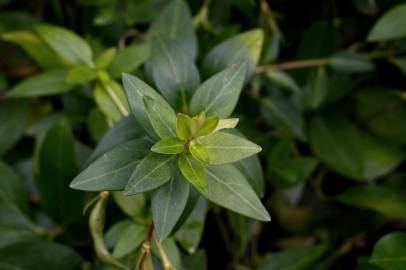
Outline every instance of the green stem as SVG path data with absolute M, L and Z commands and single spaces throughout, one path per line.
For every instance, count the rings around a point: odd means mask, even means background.
M 122 103 L 117 95 L 111 87 L 106 84 L 102 82 L 101 83 L 102 87 L 104 88 L 109 96 L 113 102 L 117 107 L 120 112 L 124 117 L 130 114 L 129 113 L 129 112 L 123 103 Z
M 161 258 L 163 263 L 164 269 L 171 269 L 171 263 L 168 258 L 163 248 L 161 243 L 157 238 L 155 234 L 154 235 L 154 239 L 156 243 L 158 249 L 161 256 Z

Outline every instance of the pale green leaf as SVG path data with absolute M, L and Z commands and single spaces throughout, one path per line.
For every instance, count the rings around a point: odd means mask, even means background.
M 406 37 L 406 28 L 404 27 L 406 24 L 406 4 L 402 4 L 396 6 L 385 13 L 375 24 L 372 28 L 367 38 L 368 41 L 381 41 L 394 39 L 398 39 Z
M 114 59 L 111 64 L 108 68 L 109 73 L 111 74 L 113 78 L 117 78 L 121 77 L 123 73 L 129 73 L 133 71 L 139 67 L 149 56 L 150 52 L 149 45 L 142 43 L 140 44 L 134 44 L 129 46 L 122 49 L 117 50 Z
M 152 146 L 151 151 L 162 154 L 177 154 L 182 153 L 185 149 L 185 142 L 176 137 L 171 137 L 173 138 L 169 138 L 163 139 L 159 141 Z
M 119 121 L 124 117 L 125 117 L 124 113 L 129 110 L 127 100 L 123 89 L 120 84 L 113 80 L 108 80 L 106 81 L 99 82 L 95 85 L 94 92 L 93 90 L 95 100 L 98 106 L 108 119 L 110 119 L 115 123 Z
M 184 153 L 179 157 L 178 161 L 178 165 L 180 170 L 185 178 L 198 189 L 201 190 L 207 191 L 208 189 L 208 185 L 206 173 L 205 173 L 203 164 L 194 158 L 190 154 Z
M 236 127 L 239 121 L 239 119 L 237 118 L 230 118 L 228 119 L 220 119 L 217 126 L 214 131 L 215 132 L 224 129 L 232 129 Z
M 130 253 L 135 251 L 141 244 L 145 239 L 147 232 L 147 227 L 139 224 L 131 223 L 122 231 L 114 248 L 113 253 L 114 258 L 121 258 Z
M 106 50 L 99 55 L 96 60 L 96 68 L 100 70 L 104 70 L 108 68 L 111 65 L 115 58 L 117 53 L 117 49 L 114 47 L 113 47 Z
M 209 117 L 207 118 L 206 118 L 203 125 L 200 129 L 198 133 L 199 136 L 205 136 L 210 134 L 215 131 L 218 126 L 219 122 L 220 121 L 218 117 Z
M 69 71 L 66 78 L 66 82 L 72 84 L 79 84 L 87 82 L 92 80 L 96 78 L 98 76 L 97 75 L 96 71 L 83 64 L 79 64 L 72 67 Z
M 179 139 L 185 140 L 189 138 L 191 134 L 191 118 L 187 115 L 179 113 L 178 113 L 177 117 L 176 128 L 176 133 Z
M 202 145 L 197 143 L 191 143 L 189 146 L 189 150 L 193 157 L 204 164 L 208 164 L 210 161 L 210 155 L 208 151 L 205 146 Z

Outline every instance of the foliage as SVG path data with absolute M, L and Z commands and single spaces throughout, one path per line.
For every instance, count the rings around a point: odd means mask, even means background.
M 39 1 L 27 2 L 0 0 L 0 203 L 0 269 L 7 269 L 264 269 L 405 269 L 406 242 L 406 186 L 403 172 L 405 153 L 406 4 L 401 1 L 367 0 L 339 1 L 273 1 L 123 0 Z

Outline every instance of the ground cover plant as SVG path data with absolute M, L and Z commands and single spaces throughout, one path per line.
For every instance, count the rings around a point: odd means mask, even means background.
M 406 175 L 404 171 L 406 123 L 406 4 L 402 1 L 367 0 L 336 1 L 252 0 L 219 1 L 201 0 L 116 0 L 36 1 L 2 0 L 0 14 L 0 269 L 44 270 L 99 269 L 197 269 L 351 269 L 392 270 L 406 268 Z

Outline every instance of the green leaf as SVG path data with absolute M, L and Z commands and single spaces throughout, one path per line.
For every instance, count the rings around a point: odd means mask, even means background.
M 298 93 L 301 91 L 300 88 L 295 81 L 288 73 L 281 71 L 271 71 L 266 73 L 266 76 L 271 80 L 273 84 L 280 87 L 291 91 L 294 93 Z
M 62 224 L 69 224 L 77 219 L 81 217 L 81 212 L 83 204 L 83 193 L 69 188 L 69 182 L 73 179 L 77 172 L 77 163 L 75 158 L 74 145 L 74 139 L 70 129 L 69 123 L 65 117 L 59 117 L 47 132 L 42 141 L 37 145 L 38 149 L 38 155 L 36 156 L 37 172 L 36 182 L 41 198 L 41 203 L 46 213 L 56 221 Z
M 230 118 L 228 119 L 220 119 L 217 126 L 214 131 L 215 132 L 224 129 L 232 129 L 236 127 L 239 121 L 239 119 L 237 118 Z
M 177 171 L 176 175 L 173 176 L 171 180 L 160 187 L 153 193 L 152 198 L 152 210 L 154 225 L 157 235 L 159 240 L 162 241 L 171 233 L 182 213 L 185 208 L 188 199 L 189 193 L 189 185 L 187 181 L 181 176 L 179 171 Z
M 204 228 L 205 220 L 206 215 L 208 207 L 207 200 L 203 196 L 199 196 L 199 198 L 195 206 L 185 222 L 175 234 L 175 238 L 182 247 L 190 254 L 194 254 L 198 247 L 202 237 Z
M 258 155 L 255 155 L 248 158 L 243 159 L 238 161 L 234 164 L 245 177 L 251 186 L 260 197 L 264 197 L 265 187 L 265 183 L 263 171 Z
M 94 142 L 99 142 L 100 140 L 109 129 L 109 125 L 108 124 L 107 119 L 103 113 L 102 114 L 101 110 L 96 107 L 90 111 L 90 112 L 87 117 L 87 124 L 88 130 Z
M 143 159 L 141 161 L 133 173 L 125 189 L 126 195 L 132 195 L 140 193 L 151 190 L 165 183 L 170 180 L 173 175 L 173 162 L 176 156 L 174 155 L 166 155 L 151 153 Z
M 143 99 L 147 114 L 152 126 L 157 134 L 161 138 L 167 138 L 176 137 L 176 119 L 177 121 L 176 115 L 173 109 L 169 106 L 161 106 L 162 104 L 147 96 Z
M 86 164 L 88 164 L 96 159 L 106 152 L 110 150 L 114 147 L 125 142 L 139 138 L 144 137 L 144 133 L 141 127 L 137 123 L 132 115 L 124 118 L 110 129 L 101 140 L 89 158 Z
M 176 137 L 172 137 L 174 138 L 169 138 L 163 139 L 159 141 L 152 146 L 151 151 L 162 154 L 177 154 L 182 153 L 185 149 L 185 142 Z
M 64 93 L 72 89 L 72 85 L 66 82 L 67 74 L 67 70 L 53 70 L 47 71 L 34 75 L 26 79 L 12 88 L 7 94 L 11 97 L 31 97 L 51 95 Z
M 113 193 L 113 194 L 115 201 L 122 211 L 130 217 L 132 217 L 135 219 L 140 216 L 144 217 L 144 213 L 146 206 L 146 199 L 144 195 L 145 194 L 140 194 L 132 196 L 127 196 L 123 193 L 125 192 L 118 191 Z
M 328 93 L 329 85 L 329 79 L 326 74 L 326 69 L 322 66 L 310 73 L 307 84 L 305 90 L 305 104 L 307 108 L 314 110 L 319 108 L 325 100 Z
M 185 178 L 198 189 L 200 190 L 207 191 L 208 189 L 208 182 L 207 177 L 205 173 L 203 164 L 194 158 L 190 154 L 184 153 L 179 157 L 178 161 L 178 165 L 180 170 Z
M 76 34 L 71 31 L 61 27 L 52 25 L 47 25 L 43 24 L 35 27 L 36 32 L 41 36 L 50 47 L 68 62 L 72 64 L 85 64 L 91 67 L 95 66 L 92 59 L 92 52 L 90 47 L 86 41 Z
M 281 269 L 292 270 L 307 269 L 310 267 L 315 266 L 315 262 L 325 253 L 326 249 L 326 244 L 318 244 L 316 245 L 310 245 L 301 247 L 297 247 L 282 251 L 271 254 L 264 259 L 260 265 L 258 269 L 261 270 L 276 270 Z
M 96 69 L 103 70 L 107 69 L 113 62 L 115 59 L 117 53 L 117 49 L 114 47 L 113 47 L 106 50 L 99 55 L 96 60 Z
M 2 269 L 34 270 L 52 269 L 65 270 L 79 269 L 83 259 L 73 250 L 67 246 L 44 240 L 29 240 L 16 243 L 0 249 L 0 260 Z
M 368 35 L 367 40 L 370 41 L 381 41 L 394 39 L 398 39 L 402 38 L 406 36 L 406 30 L 404 26 L 406 23 L 406 4 L 401 4 L 391 9 L 384 14 L 375 24 Z
M 137 166 L 141 159 L 145 157 L 149 152 L 150 142 L 144 139 L 137 139 L 119 145 L 110 150 L 92 163 L 71 182 L 70 187 L 75 189 L 91 191 L 116 190 L 120 190 L 124 189 L 131 175 Z
M 146 96 L 151 98 L 155 100 L 155 101 L 162 111 L 171 111 L 172 109 L 168 103 L 153 89 L 148 85 L 141 80 L 134 76 L 127 74 L 123 74 L 123 83 L 130 107 L 136 119 L 145 130 L 151 137 L 155 138 L 157 137 L 152 126 L 146 111 L 143 99 Z M 175 128 L 175 125 L 172 127 Z
M 180 101 L 181 101 L 192 94 L 200 84 L 200 76 L 196 66 L 188 54 L 180 48 L 178 43 L 172 42 L 158 34 L 153 34 L 151 41 L 152 44 L 150 66 L 155 84 L 162 94 L 171 105 L 175 106 Z
M 289 158 L 285 160 L 277 159 L 279 160 L 269 159 L 269 166 L 271 169 L 271 171 L 283 179 L 277 182 L 274 182 L 274 185 L 279 188 L 285 188 L 295 186 L 309 177 L 313 172 L 315 170 L 318 163 L 316 159 L 309 157 L 299 157 L 295 158 Z
M 20 46 L 35 60 L 38 65 L 45 69 L 61 68 L 65 64 L 61 58 L 41 39 L 30 31 L 20 30 L 21 31 L 8 32 L 0 34 L 0 39 L 18 44 Z
M 207 118 L 206 118 L 203 125 L 200 129 L 198 133 L 199 136 L 205 136 L 210 134 L 216 130 L 220 121 L 218 117 L 209 117 Z
M 66 82 L 70 84 L 82 84 L 89 81 L 94 80 L 97 76 L 97 72 L 91 68 L 85 65 L 81 64 L 77 65 L 76 65 L 69 69 L 69 71 L 66 78 Z
M 192 60 L 196 59 L 197 55 L 197 38 L 193 26 L 192 17 L 189 9 L 186 4 L 183 0 L 173 0 L 162 12 L 158 18 L 154 21 L 150 29 L 151 33 L 158 33 L 168 39 L 177 44 L 177 46 L 187 53 Z
M 335 70 L 348 73 L 360 73 L 369 72 L 373 70 L 374 66 L 372 62 L 367 58 L 363 55 L 351 52 L 342 52 L 332 56 L 329 60 L 329 65 Z
M 27 199 L 27 195 L 25 189 L 24 184 L 21 178 L 14 172 L 12 168 L 5 163 L 0 160 L 0 202 L 8 205 L 17 206 L 21 210 L 26 211 L 28 210 Z
M 95 85 L 94 92 L 95 101 L 100 109 L 106 116 L 109 119 L 113 120 L 113 122 L 117 122 L 121 120 L 126 114 L 129 110 L 127 100 L 123 89 L 120 84 L 113 80 L 107 80 L 98 83 Z M 113 101 L 114 98 L 117 102 Z M 118 102 L 121 105 L 117 105 Z
M 210 78 L 201 84 L 201 86 L 197 89 L 192 98 L 190 103 L 190 107 L 192 114 L 196 115 L 201 112 L 205 112 L 207 116 L 216 116 L 222 118 L 226 118 L 230 116 L 236 105 L 243 86 L 245 68 L 247 67 L 245 62 L 226 69 Z
M 217 165 L 232 163 L 239 160 L 246 158 L 255 154 L 261 151 L 261 147 L 243 138 L 230 134 L 222 132 L 216 132 L 212 134 L 198 139 L 198 142 L 204 146 L 205 146 L 209 153 L 209 158 L 210 164 Z
M 357 207 L 370 209 L 378 212 L 386 216 L 393 218 L 398 218 L 406 220 L 406 200 L 403 194 L 396 189 L 386 186 L 378 186 L 370 184 L 372 185 L 359 186 L 353 187 L 338 195 L 337 198 L 340 202 L 348 205 Z
M 191 135 L 191 118 L 187 115 L 179 113 L 178 113 L 177 117 L 176 128 L 176 133 L 179 139 L 185 140 L 188 139 Z
M 28 101 L 22 100 L 9 100 L 9 101 L 0 103 L 0 139 L 0 156 L 1 156 L 8 152 L 22 137 L 24 132 L 27 127 L 31 111 L 30 104 Z
M 295 135 L 299 138 L 303 140 L 305 138 L 304 131 L 304 126 L 303 119 L 298 109 L 294 106 L 293 102 L 285 98 L 278 95 L 274 95 L 270 98 L 264 98 L 261 103 L 262 114 L 267 122 L 272 125 L 283 130 L 286 130 Z
M 139 67 L 149 57 L 150 51 L 148 44 L 140 43 L 142 44 L 134 44 L 129 46 L 122 49 L 119 49 L 115 55 L 114 59 L 108 69 L 109 73 L 111 74 L 113 78 L 117 78 L 121 77 L 123 73 L 129 73 L 133 71 Z
M 249 217 L 263 221 L 270 221 L 270 216 L 245 178 L 233 165 L 226 165 L 222 166 L 213 166 L 206 168 L 206 173 L 208 177 L 208 182 L 209 190 L 198 189 L 202 194 L 211 201 L 233 211 Z
M 131 223 L 122 231 L 114 248 L 113 253 L 114 258 L 121 258 L 130 253 L 135 251 L 142 243 L 145 239 L 147 232 L 147 227 L 139 224 Z
M 211 50 L 205 58 L 203 62 L 203 68 L 206 74 L 213 74 L 243 61 L 247 61 L 248 63 L 245 72 L 246 81 L 253 74 L 261 53 L 264 36 L 263 31 L 259 29 L 255 29 L 240 34 L 224 41 Z
M 381 237 L 375 245 L 373 251 L 372 255 L 369 260 L 369 263 L 376 265 L 383 269 L 388 270 L 399 270 L 403 269 L 406 262 L 406 259 L 404 255 L 406 251 L 406 234 L 402 232 L 394 232 Z
M 210 161 L 209 153 L 205 146 L 202 145 L 197 143 L 191 143 L 189 146 L 189 150 L 193 157 L 199 161 L 204 164 L 208 164 Z

